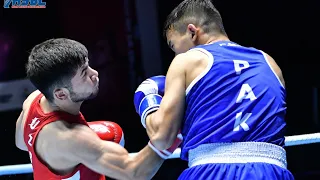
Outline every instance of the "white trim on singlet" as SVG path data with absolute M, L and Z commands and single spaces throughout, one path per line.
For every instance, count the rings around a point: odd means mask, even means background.
M 270 63 L 267 58 L 266 53 L 264 53 L 264 52 L 260 50 L 260 51 L 262 54 L 264 58 L 271 70 L 278 80 L 280 84 L 283 88 L 285 88 L 280 79 L 272 67 Z
M 214 58 L 212 54 L 205 49 L 201 48 L 195 48 L 189 51 L 195 50 L 199 51 L 205 54 L 209 57 L 209 61 L 207 66 L 204 71 L 199 74 L 190 84 L 187 88 L 186 90 L 186 94 L 187 96 L 189 92 L 196 83 L 207 74 L 213 65 L 214 61 Z

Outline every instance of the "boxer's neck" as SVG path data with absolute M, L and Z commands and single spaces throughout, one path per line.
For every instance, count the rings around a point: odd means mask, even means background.
M 71 101 L 67 101 L 62 103 L 58 102 L 53 103 L 49 102 L 44 96 L 44 99 L 41 100 L 41 105 L 42 109 L 46 112 L 61 111 L 66 112 L 70 114 L 77 115 L 80 113 L 80 109 L 82 102 L 78 102 L 76 103 Z
M 62 111 L 66 112 L 70 114 L 77 115 L 80 113 L 80 109 L 82 102 L 77 102 L 77 103 L 69 101 L 59 104 L 57 104 L 58 107 L 60 111 Z
M 199 43 L 204 44 L 210 44 L 220 41 L 230 41 L 228 37 L 224 35 L 218 34 L 220 35 L 207 35 L 207 34 L 200 40 L 203 40 Z
M 82 102 L 75 103 L 73 102 L 69 102 L 62 104 L 58 105 L 58 108 L 62 111 L 66 112 L 70 114 L 77 115 L 80 113 L 80 109 Z

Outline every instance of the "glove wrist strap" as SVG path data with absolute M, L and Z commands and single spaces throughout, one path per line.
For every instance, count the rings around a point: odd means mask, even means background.
M 171 154 L 167 152 L 164 152 L 159 150 L 153 145 L 151 141 L 150 140 L 148 144 L 149 146 L 149 147 L 163 159 L 167 159 Z
M 161 96 L 157 94 L 150 94 L 146 96 L 141 100 L 139 107 L 139 114 L 141 118 L 141 122 L 144 127 L 146 128 L 146 117 L 153 112 L 158 110 L 160 108 L 160 104 L 162 100 L 162 96 Z

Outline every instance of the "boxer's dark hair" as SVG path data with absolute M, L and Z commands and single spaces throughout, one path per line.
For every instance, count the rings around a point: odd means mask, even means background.
M 88 52 L 85 46 L 78 42 L 73 40 L 62 38 L 56 39 L 51 39 L 41 43 L 35 46 L 30 53 L 26 67 L 27 76 L 37 89 L 41 91 L 50 102 L 53 102 L 54 97 L 53 92 L 55 88 L 72 88 L 71 84 L 71 80 L 74 76 L 79 68 L 85 64 L 88 56 Z
M 199 26 L 203 29 L 205 33 L 217 32 L 226 35 L 226 34 L 220 14 L 214 6 L 210 0 L 184 0 L 169 14 L 165 23 L 164 28 L 163 34 L 166 39 L 167 33 L 170 30 L 174 30 L 182 34 L 186 33 L 187 25 L 190 24 L 194 24 L 195 26 Z

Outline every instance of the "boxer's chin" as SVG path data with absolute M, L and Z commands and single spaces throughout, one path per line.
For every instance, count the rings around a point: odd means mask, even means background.
M 87 98 L 87 100 L 95 98 L 98 94 L 99 90 L 98 86 L 94 91 L 95 92 L 90 93 L 92 94 Z
M 77 103 L 82 102 L 88 99 L 86 98 L 88 97 L 83 97 L 76 95 L 72 96 L 70 98 L 72 102 Z
M 99 91 L 98 87 L 95 91 L 88 95 L 84 95 L 72 94 L 70 99 L 75 103 L 83 102 L 83 101 L 92 99 L 96 97 Z

